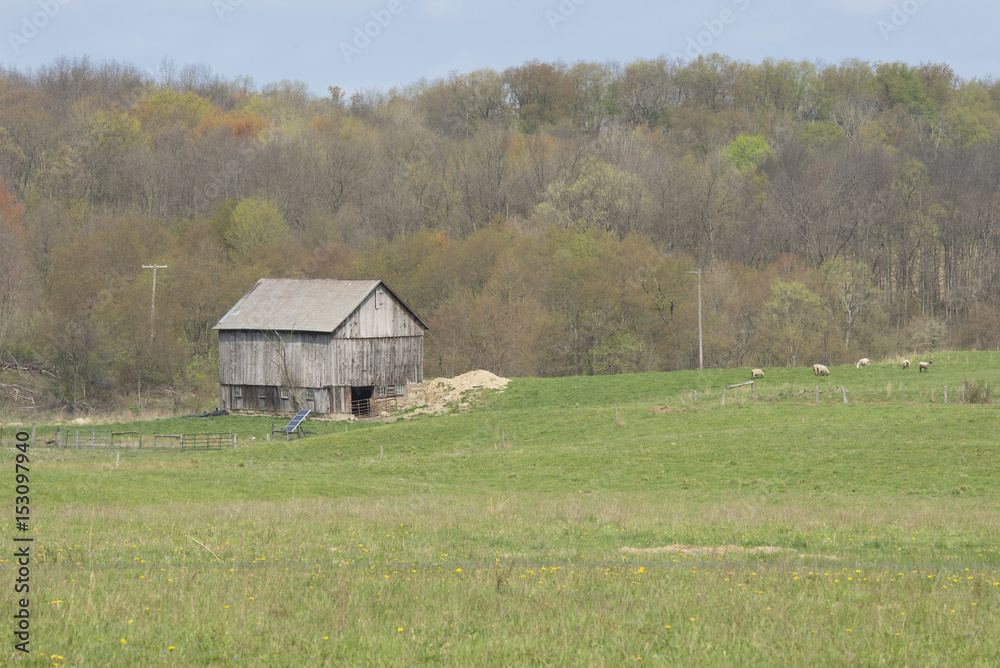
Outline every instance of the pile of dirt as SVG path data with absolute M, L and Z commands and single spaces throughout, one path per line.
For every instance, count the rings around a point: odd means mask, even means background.
M 438 413 L 443 412 L 455 405 L 460 409 L 469 407 L 470 395 L 475 391 L 485 389 L 502 389 L 509 383 L 509 379 L 498 376 L 488 371 L 482 370 L 476 370 L 451 378 L 440 378 L 429 380 L 424 383 L 425 406 L 417 409 L 416 413 Z

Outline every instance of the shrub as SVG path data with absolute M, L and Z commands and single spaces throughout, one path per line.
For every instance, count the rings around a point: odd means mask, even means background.
M 990 403 L 990 395 L 991 391 L 987 382 L 979 380 L 975 381 L 966 380 L 963 382 L 964 392 L 964 401 L 967 403 L 974 403 L 981 404 Z

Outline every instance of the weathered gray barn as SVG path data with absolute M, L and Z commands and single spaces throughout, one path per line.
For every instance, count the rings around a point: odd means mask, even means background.
M 284 279 L 262 279 L 218 322 L 221 407 L 232 410 L 291 411 L 306 407 L 316 413 L 359 413 L 370 399 L 405 395 L 423 381 L 423 336 L 428 326 L 380 280 Z

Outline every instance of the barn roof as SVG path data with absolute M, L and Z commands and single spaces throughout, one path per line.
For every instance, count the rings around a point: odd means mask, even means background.
M 214 329 L 219 330 L 260 330 L 333 332 L 346 320 L 380 284 L 425 330 L 428 326 L 380 280 L 294 279 L 274 279 L 262 278 L 222 317 Z

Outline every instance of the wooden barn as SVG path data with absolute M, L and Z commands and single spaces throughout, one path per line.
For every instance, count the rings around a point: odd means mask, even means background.
M 374 399 L 404 397 L 423 382 L 423 337 L 428 326 L 380 280 L 284 279 L 262 279 L 218 321 L 221 407 L 228 410 L 291 411 L 306 407 L 315 413 L 365 414 Z

